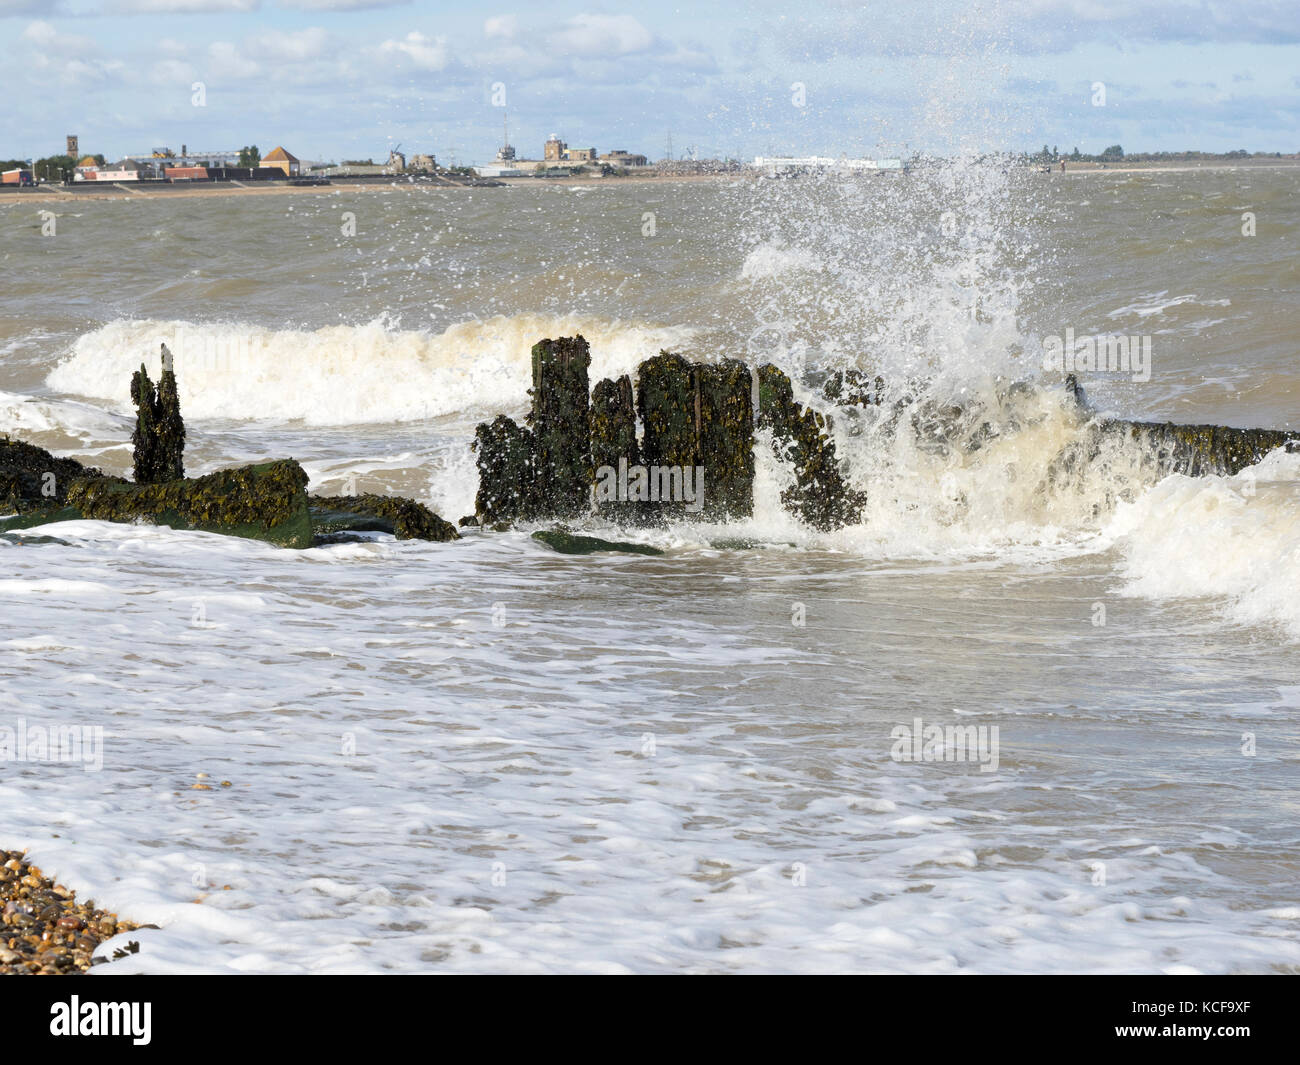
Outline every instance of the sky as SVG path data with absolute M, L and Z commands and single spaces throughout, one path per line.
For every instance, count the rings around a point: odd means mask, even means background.
M 489 163 L 501 143 L 503 111 L 520 157 L 539 158 L 545 138 L 556 133 L 573 147 L 624 148 L 656 159 L 693 153 L 699 158 L 775 154 L 872 156 L 1051 147 L 1094 153 L 1117 142 L 1127 150 L 1300 151 L 1300 0 L 967 0 L 899 0 L 657 4 L 438 2 L 419 0 L 0 0 L 0 53 L 10 80 L 0 127 L 0 158 L 38 157 L 62 152 L 66 133 L 79 135 L 81 151 L 116 158 L 162 146 L 207 151 L 282 145 L 304 160 L 385 159 L 390 147 L 433 154 L 443 164 Z

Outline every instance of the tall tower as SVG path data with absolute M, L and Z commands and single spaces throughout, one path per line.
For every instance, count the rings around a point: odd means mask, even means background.
M 501 162 L 505 162 L 514 160 L 516 156 L 515 149 L 510 145 L 508 137 L 508 114 L 503 111 L 503 144 L 497 154 L 497 160 Z

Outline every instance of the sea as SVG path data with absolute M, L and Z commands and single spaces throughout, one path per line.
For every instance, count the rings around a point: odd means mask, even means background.
M 1044 173 L 973 155 L 895 174 L 513 183 L 503 188 L 335 187 L 271 194 L 0 200 L 0 431 L 120 475 L 131 469 L 131 372 L 174 352 L 191 475 L 274 457 L 298 459 L 316 491 L 407 494 L 453 522 L 476 509 L 475 424 L 527 412 L 531 344 L 579 334 L 590 343 L 592 381 L 630 372 L 659 351 L 780 366 L 804 403 L 827 413 L 846 479 L 868 499 L 860 524 L 820 533 L 781 506 L 795 471 L 760 432 L 754 517 L 730 524 L 621 529 L 593 519 L 577 531 L 661 547 L 663 555 L 558 555 L 522 527 L 439 544 L 369 537 L 306 550 L 149 526 L 74 521 L 0 542 L 0 731 L 68 728 L 100 737 L 99 755 L 17 750 L 0 764 L 0 847 L 26 849 L 47 874 L 144 928 L 111 972 L 930 973 L 1271 973 L 1300 971 L 1300 455 L 1277 451 L 1236 476 L 1166 476 L 1122 446 L 1061 467 L 1086 431 L 1044 349 L 1050 337 L 1124 335 L 1151 356 L 1139 372 L 1084 365 L 1077 375 L 1097 416 L 1300 430 L 1300 168 Z M 884 403 L 848 411 L 825 402 L 820 382 L 844 368 L 882 378 Z

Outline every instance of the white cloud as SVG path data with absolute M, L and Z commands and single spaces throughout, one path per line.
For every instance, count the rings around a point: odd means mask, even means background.
M 207 51 L 217 73 L 237 78 L 248 78 L 259 74 L 260 68 L 257 63 L 243 55 L 232 43 L 219 41 L 211 44 Z
M 391 55 L 403 55 L 414 65 L 420 69 L 432 71 L 444 70 L 450 64 L 450 51 L 446 37 L 441 36 L 430 38 L 417 31 L 412 31 L 400 40 L 386 40 L 379 47 L 380 54 Z
M 347 11 L 402 6 L 411 2 L 411 0 L 280 0 L 280 6 L 309 11 Z
M 176 59 L 164 59 L 152 63 L 146 68 L 149 81 L 153 84 L 173 89 L 177 88 L 187 94 L 191 91 L 191 86 L 198 76 L 194 68 L 187 62 Z
M 484 24 L 484 33 L 487 37 L 505 40 L 513 40 L 518 34 L 518 17 L 512 14 L 489 17 Z
M 208 13 L 221 12 L 251 12 L 259 9 L 261 0 L 116 0 L 111 10 L 118 13 L 131 14 Z
M 329 33 L 317 26 L 297 31 L 267 30 L 250 36 L 245 42 L 245 49 L 254 57 L 280 62 L 301 62 L 318 58 L 334 50 L 334 42 Z
M 551 43 L 558 51 L 578 57 L 612 57 L 647 51 L 654 43 L 654 35 L 632 15 L 579 14 L 570 19 L 564 27 L 552 34 Z
M 98 50 L 93 40 L 89 37 L 62 33 L 49 23 L 38 20 L 29 23 L 22 35 L 24 40 L 31 42 L 39 52 L 46 56 L 55 55 L 62 57 L 80 57 L 88 55 Z

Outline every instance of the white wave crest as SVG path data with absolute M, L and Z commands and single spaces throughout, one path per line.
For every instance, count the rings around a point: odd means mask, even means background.
M 1295 637 L 1300 635 L 1300 512 L 1300 456 L 1277 451 L 1235 477 L 1168 477 L 1132 502 L 1119 506 L 1107 532 L 1119 536 L 1127 594 L 1156 598 L 1214 598 L 1223 615 L 1242 624 L 1279 626 Z
M 309 330 L 279 330 L 239 323 L 198 324 L 184 321 L 116 320 L 78 338 L 71 355 L 50 372 L 46 384 L 60 392 L 109 402 L 128 411 L 131 372 L 144 361 L 156 377 L 161 342 L 174 353 L 182 407 L 187 417 L 244 420 L 300 420 L 313 426 L 401 422 L 462 412 L 472 415 L 517 410 L 528 401 L 520 383 L 530 379 L 530 347 L 542 338 L 583 334 L 592 345 L 592 379 L 630 372 L 646 357 L 689 343 L 692 331 L 593 318 L 525 314 L 464 322 L 437 333 L 392 330 L 383 320 Z

